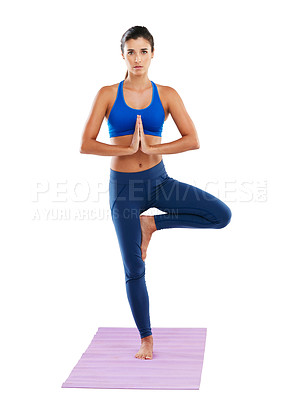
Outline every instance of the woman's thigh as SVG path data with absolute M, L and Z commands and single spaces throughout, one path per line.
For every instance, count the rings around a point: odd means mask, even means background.
M 164 212 L 176 214 L 190 214 L 199 215 L 217 224 L 223 222 L 227 224 L 231 218 L 231 210 L 226 204 L 216 197 L 200 188 L 184 182 L 168 177 L 156 192 L 154 206 Z
M 125 184 L 119 184 L 110 188 L 110 202 L 111 214 L 117 236 L 122 257 L 125 270 L 126 280 L 140 278 L 145 272 L 145 264 L 141 257 L 141 229 L 140 220 L 141 206 L 138 201 L 132 201 L 129 191 L 129 185 Z

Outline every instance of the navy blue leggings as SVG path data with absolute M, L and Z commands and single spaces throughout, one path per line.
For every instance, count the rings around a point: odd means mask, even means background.
M 141 256 L 141 237 L 140 214 L 150 208 L 154 207 L 166 213 L 153 215 L 157 230 L 169 228 L 212 228 L 216 229 L 225 227 L 231 221 L 231 209 L 219 199 L 199 188 L 179 181 L 168 176 L 162 159 L 158 164 L 147 170 L 136 172 L 121 172 L 110 169 L 109 196 L 111 214 L 117 236 L 125 271 L 126 292 L 133 316 L 141 338 L 152 335 L 150 322 L 148 293 L 145 278 L 145 263 Z

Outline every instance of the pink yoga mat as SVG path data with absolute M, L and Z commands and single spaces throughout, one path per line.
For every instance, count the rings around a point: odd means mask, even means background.
M 66 381 L 62 384 L 62 388 L 134 389 L 188 389 L 199 390 L 202 370 L 206 337 L 206 328 L 152 328 L 153 340 L 153 358 L 148 360 L 134 358 L 140 346 L 140 337 L 137 328 L 126 328 L 100 327 L 86 350 L 71 372 Z

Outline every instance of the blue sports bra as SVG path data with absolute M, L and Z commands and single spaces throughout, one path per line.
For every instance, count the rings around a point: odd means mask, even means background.
M 141 115 L 144 132 L 145 135 L 161 136 L 165 117 L 165 113 L 158 92 L 157 87 L 151 80 L 152 86 L 152 101 L 148 107 L 141 109 L 134 109 L 126 104 L 123 93 L 123 79 L 118 86 L 117 96 L 109 115 L 107 122 L 109 130 L 109 136 L 114 137 L 128 135 L 134 133 L 137 115 Z

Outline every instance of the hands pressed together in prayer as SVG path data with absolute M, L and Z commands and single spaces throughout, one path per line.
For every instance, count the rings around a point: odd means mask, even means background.
M 135 129 L 130 146 L 133 152 L 132 154 L 133 154 L 139 150 L 139 149 L 146 154 L 151 154 L 151 146 L 148 144 L 144 133 L 141 115 L 137 115 Z

